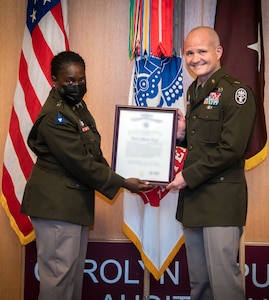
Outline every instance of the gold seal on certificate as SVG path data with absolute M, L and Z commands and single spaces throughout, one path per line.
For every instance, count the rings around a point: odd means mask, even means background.
M 120 175 L 126 178 L 135 177 L 159 185 L 166 184 L 173 179 L 174 167 L 174 158 L 176 143 L 177 109 L 167 108 L 140 107 L 134 106 L 120 106 L 116 106 L 115 117 L 113 145 L 112 158 L 112 169 Z

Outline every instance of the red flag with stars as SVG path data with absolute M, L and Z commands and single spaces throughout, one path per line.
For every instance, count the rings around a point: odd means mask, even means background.
M 267 154 L 267 136 L 264 111 L 264 60 L 263 37 L 262 25 L 261 4 L 261 0 L 218 0 L 217 4 L 215 22 L 215 29 L 220 37 L 221 44 L 224 48 L 224 52 L 222 58 L 222 66 L 225 67 L 229 74 L 248 84 L 254 92 L 257 103 L 257 115 L 252 139 L 246 154 L 246 170 L 250 169 L 256 166 L 266 158 Z

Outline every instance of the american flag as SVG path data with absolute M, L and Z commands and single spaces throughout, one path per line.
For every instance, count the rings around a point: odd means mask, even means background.
M 18 79 L 14 97 L 14 102 L 12 110 L 9 130 L 5 146 L 3 169 L 1 202 L 9 218 L 11 226 L 16 233 L 21 243 L 24 245 L 30 242 L 34 239 L 34 234 L 32 225 L 30 219 L 26 216 L 20 213 L 20 207 L 25 185 L 35 161 L 35 157 L 27 145 L 27 138 L 30 130 L 51 88 L 50 69 L 50 62 L 54 55 L 69 48 L 68 41 L 68 37 L 67 0 L 28 0 L 26 23 L 24 33 L 20 61 Z

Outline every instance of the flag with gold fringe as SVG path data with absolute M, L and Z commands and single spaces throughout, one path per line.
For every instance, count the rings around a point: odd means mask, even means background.
M 135 245 L 139 251 L 143 262 L 147 270 L 153 275 L 156 280 L 160 278 L 179 250 L 183 243 L 183 232 L 181 223 L 176 220 L 175 215 L 177 207 L 178 197 L 178 191 L 169 191 L 164 188 L 159 186 L 147 192 L 136 194 L 132 194 L 127 191 L 124 192 L 124 211 L 123 230 L 126 235 Z M 180 56 L 174 56 L 170 58 L 144 57 L 135 57 L 135 65 L 133 77 L 130 90 L 129 104 L 144 107 L 167 107 L 180 108 L 184 113 L 185 107 L 183 98 L 182 71 L 182 61 Z M 175 162 L 175 173 L 181 170 L 187 153 L 186 149 L 180 147 L 176 147 Z
M 10 126 L 5 145 L 3 169 L 1 202 L 13 228 L 23 246 L 34 239 L 34 232 L 30 219 L 26 216 L 20 213 L 20 207 L 26 182 L 30 174 L 33 165 L 36 158 L 27 145 L 27 138 L 30 130 L 42 106 L 46 99 L 51 88 L 50 69 L 50 62 L 53 56 L 59 52 L 68 49 L 68 37 L 67 0 L 63 0 L 39 1 L 29 0 L 27 8 L 26 24 L 24 32 L 19 68 L 18 80 L 14 97 L 14 102 L 11 114 Z
M 253 168 L 266 159 L 268 150 L 267 147 L 267 136 L 264 109 L 264 55 L 261 4 L 261 0 L 218 0 L 217 3 L 215 21 L 215 28 L 219 35 L 224 51 L 222 59 L 222 64 L 231 75 L 243 81 L 251 87 L 255 95 L 257 103 L 257 115 L 252 138 L 246 157 L 246 170 Z
M 129 104 L 144 107 L 169 107 L 181 109 L 185 114 L 185 103 L 183 99 L 183 86 L 181 50 L 182 46 L 183 0 L 130 0 L 129 58 L 134 60 L 134 70 L 131 82 L 129 100 Z M 155 279 L 159 280 L 184 242 L 182 226 L 175 218 L 178 199 L 178 191 L 167 191 L 164 187 L 158 186 L 149 191 L 136 194 L 132 194 L 127 191 L 124 192 L 124 210 L 123 231 L 138 249 L 146 269 L 153 275 Z M 187 153 L 186 149 L 176 146 L 175 163 L 175 173 L 181 170 Z M 177 38 L 172 37 L 174 31 L 178 34 Z

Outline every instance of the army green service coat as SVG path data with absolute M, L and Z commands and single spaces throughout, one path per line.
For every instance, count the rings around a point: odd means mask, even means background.
M 31 131 L 28 138 L 28 144 L 32 150 L 37 156 L 37 161 L 32 170 L 32 172 L 26 186 L 21 208 L 21 212 L 30 216 L 65 221 L 82 225 L 92 225 L 94 216 L 94 191 L 96 190 L 111 199 L 113 198 L 123 184 L 124 179 L 112 171 L 109 167 L 107 162 L 103 156 L 100 147 L 100 136 L 96 128 L 95 121 L 88 110 L 84 101 L 78 106 L 72 106 L 62 100 L 57 90 L 53 88 L 39 114 L 38 118 Z
M 192 83 L 187 92 L 187 101 L 186 124 L 188 154 L 184 166 L 182 173 L 188 187 L 180 192 L 179 202 L 177 212 L 177 219 L 181 221 L 184 226 L 198 227 L 211 226 L 241 226 L 245 224 L 247 209 L 247 188 L 244 170 L 244 155 L 252 132 L 256 111 L 256 103 L 251 89 L 237 80 L 232 78 L 221 68 L 207 80 L 198 97 L 195 96 L 196 80 Z

